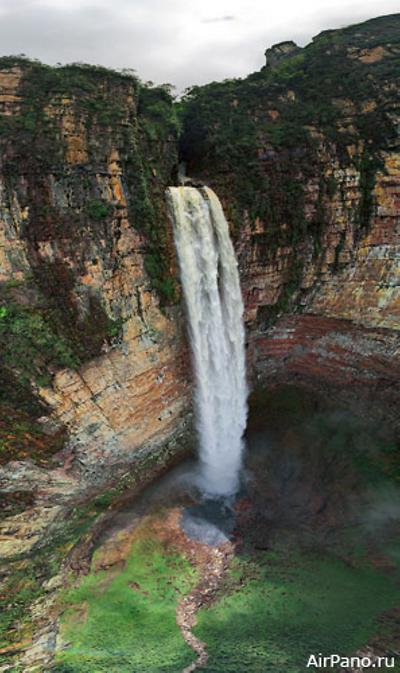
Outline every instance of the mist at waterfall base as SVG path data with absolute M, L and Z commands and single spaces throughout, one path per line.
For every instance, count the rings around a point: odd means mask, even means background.
M 167 193 L 173 224 L 175 241 L 186 308 L 195 379 L 194 395 L 195 409 L 195 419 L 199 445 L 199 467 L 196 483 L 206 496 L 217 498 L 232 496 L 238 491 L 244 449 L 243 434 L 245 430 L 247 417 L 247 395 L 244 340 L 243 305 L 237 263 L 226 220 L 219 199 L 209 188 L 171 187 Z

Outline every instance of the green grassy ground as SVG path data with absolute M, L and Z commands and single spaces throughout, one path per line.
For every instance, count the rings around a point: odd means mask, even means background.
M 202 610 L 198 616 L 198 625 L 195 629 L 196 635 L 208 643 L 209 664 L 200 670 L 209 673 L 298 673 L 306 671 L 306 663 L 310 654 L 353 653 L 379 631 L 378 615 L 396 605 L 397 591 L 394 580 L 365 565 L 353 567 L 335 558 L 314 555 L 307 552 L 295 552 L 283 548 L 280 550 L 261 554 L 257 560 L 237 560 L 218 601 L 211 608 Z
M 236 557 L 213 605 L 199 612 L 194 634 L 208 644 L 209 663 L 200 670 L 209 673 L 305 673 L 307 660 L 312 653 L 351 655 L 380 635 L 392 647 L 391 619 L 380 620 L 381 615 L 398 605 L 400 571 L 377 570 L 371 563 L 374 558 L 386 558 L 387 564 L 400 568 L 400 545 L 393 541 L 393 536 L 380 537 L 379 513 L 386 514 L 385 502 L 397 502 L 392 491 L 397 480 L 397 463 L 391 461 L 392 451 L 371 438 L 369 450 L 362 432 L 343 420 L 333 428 L 317 416 L 306 427 L 305 436 L 315 447 L 323 466 L 329 465 L 323 457 L 333 452 L 339 459 L 346 448 L 355 464 L 355 469 L 371 500 L 372 514 L 367 511 L 362 519 L 364 532 L 353 526 L 339 531 L 334 545 L 321 544 L 317 534 L 312 549 L 309 537 L 298 539 L 295 530 L 271 538 L 272 548 L 266 552 L 254 551 Z M 146 539 L 135 542 L 125 567 L 114 575 L 104 572 L 90 573 L 79 587 L 66 593 L 62 634 L 68 646 L 59 656 L 56 673 L 178 673 L 196 657 L 186 645 L 175 623 L 176 604 L 182 594 L 187 593 L 196 580 L 194 571 L 184 559 L 155 539 L 151 527 L 144 527 Z M 357 450 L 360 441 L 365 452 Z M 343 478 L 337 463 L 339 481 Z M 368 528 L 368 523 L 375 526 L 374 530 Z
M 199 612 L 195 634 L 208 644 L 209 664 L 200 670 L 210 673 L 300 673 L 307 670 L 306 663 L 310 654 L 352 654 L 383 629 L 378 616 L 396 605 L 398 592 L 396 576 L 390 577 L 377 571 L 360 558 L 351 565 L 331 556 L 282 547 L 253 557 L 236 558 L 217 600 L 212 606 Z M 175 622 L 176 601 L 194 585 L 195 573 L 184 559 L 161 546 L 157 541 L 145 540 L 134 543 L 126 567 L 116 576 L 103 571 L 88 575 L 77 588 L 69 591 L 64 598 L 66 609 L 63 618 L 62 636 L 68 645 L 59 655 L 55 671 L 61 673 L 178 673 L 195 658 L 184 642 Z
M 176 606 L 180 596 L 188 592 L 195 581 L 195 573 L 187 561 L 171 549 L 167 549 L 155 540 L 139 540 L 134 543 L 125 567 L 118 575 L 112 577 L 105 571 L 89 574 L 76 589 L 70 590 L 63 599 L 67 608 L 63 618 L 62 636 L 70 645 L 60 654 L 56 670 L 60 673 L 167 673 L 176 673 L 193 660 L 193 653 L 184 641 L 176 624 L 175 615 Z

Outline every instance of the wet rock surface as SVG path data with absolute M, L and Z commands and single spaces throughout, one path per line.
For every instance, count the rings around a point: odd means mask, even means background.
M 235 524 L 234 511 L 224 499 L 214 501 L 210 499 L 203 503 L 185 508 L 182 514 L 181 525 L 187 536 L 192 539 L 202 542 L 211 546 L 217 546 L 229 541 L 232 537 Z

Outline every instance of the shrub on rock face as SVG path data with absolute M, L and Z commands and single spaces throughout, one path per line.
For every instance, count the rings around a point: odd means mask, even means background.
M 103 219 L 107 217 L 110 212 L 111 208 L 110 204 L 103 201 L 96 200 L 92 200 L 87 203 L 86 210 L 87 215 L 94 221 L 98 221 Z
M 41 309 L 28 306 L 22 306 L 12 301 L 0 307 L 0 338 L 1 358 L 4 366 L 19 370 L 22 379 L 36 379 L 45 374 L 47 364 L 52 363 L 57 366 L 74 368 L 79 365 L 79 361 L 65 338 L 58 332 L 55 319 L 51 312 L 47 314 Z

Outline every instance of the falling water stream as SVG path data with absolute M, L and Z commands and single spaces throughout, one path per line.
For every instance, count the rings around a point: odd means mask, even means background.
M 243 306 L 237 264 L 228 226 L 220 202 L 212 190 L 206 187 L 199 189 L 191 187 L 173 187 L 168 190 L 168 198 L 172 214 L 174 233 L 186 306 L 195 377 L 195 407 L 196 423 L 199 439 L 200 467 L 199 485 L 205 493 L 211 496 L 230 496 L 238 490 L 243 450 L 243 434 L 246 426 L 247 410 L 247 391 L 245 369 Z

